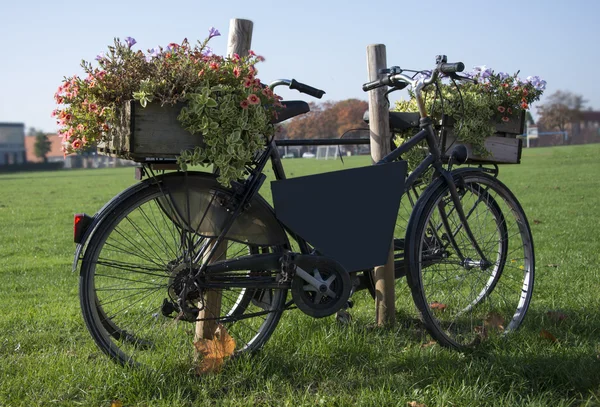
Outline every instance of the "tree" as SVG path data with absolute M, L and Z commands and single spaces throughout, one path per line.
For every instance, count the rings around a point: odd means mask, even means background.
M 48 162 L 47 161 L 47 155 L 51 150 L 51 142 L 46 134 L 40 131 L 36 131 L 35 134 L 36 141 L 35 139 L 34 149 L 35 157 L 42 158 L 44 163 Z
M 540 115 L 538 122 L 539 125 L 548 130 L 558 130 L 563 132 L 564 141 L 566 141 L 566 128 L 573 123 L 578 121 L 582 109 L 586 102 L 581 95 L 575 94 L 569 91 L 560 91 L 560 90 L 550 95 L 546 103 L 537 108 Z
M 345 131 L 357 128 L 367 128 L 367 126 L 363 121 L 363 114 L 368 108 L 368 102 L 355 99 L 342 100 L 344 101 L 334 102 L 328 101 L 318 105 L 312 102 L 310 104 L 311 111 L 306 114 L 295 117 L 286 125 L 287 137 L 291 139 L 336 138 L 341 136 Z

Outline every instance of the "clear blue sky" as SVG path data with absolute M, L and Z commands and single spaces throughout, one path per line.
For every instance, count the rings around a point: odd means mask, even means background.
M 471 1 L 385 1 L 324 0 L 278 1 L 257 0 L 195 1 L 115 0 L 94 1 L 26 1 L 0 0 L 0 122 L 24 122 L 27 128 L 34 127 L 49 132 L 58 129 L 50 115 L 54 107 L 53 95 L 63 77 L 81 73 L 80 59 L 91 60 L 117 37 L 134 37 L 142 50 L 187 38 L 192 41 L 205 39 L 210 26 L 216 26 L 224 35 L 212 40 L 212 48 L 224 55 L 230 18 L 245 18 L 254 21 L 253 49 L 267 59 L 259 68 L 259 76 L 264 83 L 279 78 L 293 78 L 326 90 L 325 99 L 367 98 L 360 86 L 366 79 L 366 45 L 374 43 L 386 43 L 388 64 L 417 69 L 431 69 L 436 54 L 447 54 L 450 61 L 462 61 L 469 67 L 485 64 L 497 71 L 514 72 L 521 69 L 521 76 L 538 75 L 548 81 L 547 95 L 557 90 L 569 90 L 582 95 L 589 101 L 587 106 L 600 111 L 600 82 L 596 72 L 600 66 L 599 37 L 600 0 L 545 1 L 531 0 Z M 280 93 L 286 98 L 303 99 L 298 93 L 288 91 Z

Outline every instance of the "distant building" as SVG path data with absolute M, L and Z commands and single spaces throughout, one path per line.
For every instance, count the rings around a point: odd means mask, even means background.
M 47 134 L 51 149 L 46 156 L 48 162 L 52 162 L 63 161 L 65 160 L 64 154 L 62 150 L 62 138 L 55 134 Z M 35 153 L 35 148 L 36 136 L 26 136 L 25 139 L 25 146 L 27 162 L 43 162 L 43 159 L 36 156 Z
M 7 165 L 22 164 L 26 162 L 25 141 L 25 125 L 22 123 L 0 123 L 0 165 Z

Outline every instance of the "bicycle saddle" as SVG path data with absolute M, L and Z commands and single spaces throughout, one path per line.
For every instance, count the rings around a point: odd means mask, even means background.
M 271 122 L 273 124 L 279 123 L 296 116 L 309 112 L 310 108 L 307 102 L 301 101 L 283 101 L 281 102 L 285 107 L 277 110 L 278 115 L 277 119 L 272 119 Z
M 390 129 L 397 132 L 413 128 L 419 128 L 419 123 L 420 117 L 419 113 L 403 112 L 389 112 L 389 117 Z M 363 118 L 364 122 L 368 124 L 369 122 L 369 112 L 368 110 L 364 113 Z

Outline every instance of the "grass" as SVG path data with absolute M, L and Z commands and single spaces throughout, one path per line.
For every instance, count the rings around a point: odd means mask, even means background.
M 600 405 L 600 232 L 600 144 L 593 145 L 525 150 L 522 165 L 501 167 L 500 177 L 520 199 L 532 225 L 536 251 L 536 278 L 533 302 L 522 329 L 503 341 L 494 341 L 473 354 L 460 354 L 428 343 L 430 339 L 418 330 L 400 323 L 391 329 L 373 329 L 374 311 L 372 300 L 363 292 L 357 293 L 350 326 L 338 326 L 332 317 L 314 321 L 297 310 L 285 313 L 276 332 L 259 355 L 229 362 L 220 374 L 199 378 L 188 372 L 159 373 L 121 368 L 104 356 L 93 343 L 80 316 L 77 287 L 79 274 L 72 272 L 72 215 L 76 212 L 94 213 L 110 198 L 134 182 L 132 168 L 0 175 L 0 406 L 68 405 L 109 406 L 114 399 L 128 406 L 263 405 L 344 405 L 405 406 L 412 400 L 429 406 Z M 338 161 L 284 160 L 287 172 L 293 176 L 369 164 L 367 157 L 350 157 L 344 166 Z M 546 314 L 550 311 L 559 311 L 567 317 L 559 323 Z M 556 343 L 539 335 L 545 329 L 557 339 Z

